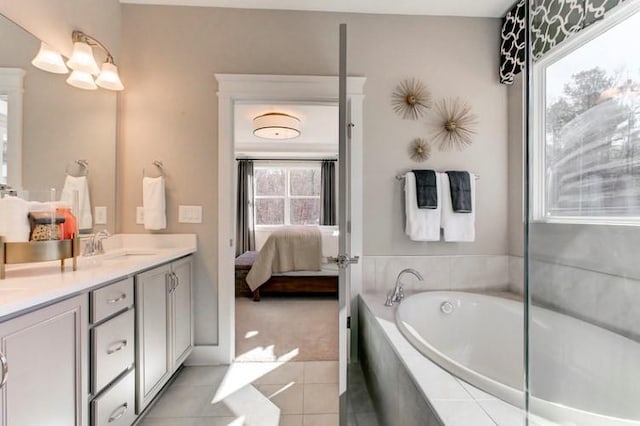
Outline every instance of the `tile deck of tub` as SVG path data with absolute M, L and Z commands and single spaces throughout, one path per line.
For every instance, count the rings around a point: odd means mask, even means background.
M 448 426 L 468 426 L 472 424 L 476 426 L 519 426 L 525 424 L 523 410 L 513 406 L 471 385 L 452 375 L 424 356 L 407 341 L 396 326 L 394 317 L 396 309 L 383 306 L 384 298 L 384 293 L 362 293 L 361 297 L 375 317 L 399 359 L 414 380 L 416 385 L 422 392 L 444 424 Z

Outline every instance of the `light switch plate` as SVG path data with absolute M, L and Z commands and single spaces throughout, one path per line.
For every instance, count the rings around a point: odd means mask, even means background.
M 94 209 L 94 220 L 95 224 L 100 225 L 106 225 L 107 223 L 107 207 L 105 206 L 96 206 Z
M 202 206 L 192 205 L 179 205 L 178 219 L 179 223 L 202 223 Z
M 144 224 L 144 211 L 143 207 L 139 206 L 137 207 L 136 208 L 136 224 Z

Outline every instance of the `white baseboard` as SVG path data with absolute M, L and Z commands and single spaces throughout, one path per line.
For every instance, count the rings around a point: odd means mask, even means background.
M 195 345 L 189 357 L 185 360 L 185 365 L 190 366 L 226 365 L 230 364 L 231 362 L 228 351 L 223 351 L 221 347 L 217 345 Z

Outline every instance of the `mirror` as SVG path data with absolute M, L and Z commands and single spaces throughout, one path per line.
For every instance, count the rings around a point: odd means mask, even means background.
M 69 86 L 65 81 L 68 75 L 53 74 L 36 68 L 30 63 L 40 47 L 40 40 L 0 14 L 0 78 L 13 72 L 22 70 L 22 95 L 20 99 L 23 108 L 12 108 L 11 97 L 0 80 L 0 134 L 2 169 L 1 184 L 8 173 L 9 183 L 25 191 L 31 199 L 49 197 L 49 188 L 56 188 L 59 195 L 64 185 L 66 172 L 75 176 L 87 174 L 93 218 L 93 231 L 104 229 L 115 232 L 116 108 L 117 94 L 107 90 L 86 91 Z M 13 138 L 11 126 L 14 109 L 21 113 L 22 125 L 17 139 Z M 96 224 L 95 207 L 107 207 L 106 224 Z M 86 169 L 76 162 L 85 159 L 88 165 Z M 11 146 L 13 140 L 21 140 L 18 146 Z M 8 145 L 3 144 L 6 137 Z

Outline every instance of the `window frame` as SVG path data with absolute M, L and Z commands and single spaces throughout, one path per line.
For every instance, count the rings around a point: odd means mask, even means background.
M 532 143 L 530 147 L 531 165 L 529 188 L 531 196 L 531 222 L 538 223 L 583 224 L 600 225 L 629 225 L 640 226 L 640 212 L 635 216 L 555 216 L 547 214 L 546 173 L 546 75 L 547 68 L 629 18 L 635 13 L 640 12 L 640 2 L 634 2 L 627 4 L 623 3 L 610 12 L 606 13 L 606 18 L 596 22 L 565 40 L 535 63 L 532 68 L 532 78 L 533 88 L 531 95 L 533 100 L 530 104 L 533 113 L 532 122 Z
M 254 192 L 253 196 L 254 200 L 253 206 L 254 212 L 254 226 L 256 230 L 267 230 L 285 226 L 319 226 L 315 224 L 291 224 L 291 199 L 316 199 L 321 200 L 321 194 L 316 196 L 306 195 L 291 195 L 290 174 L 290 170 L 311 169 L 315 168 L 321 171 L 321 160 L 313 161 L 294 161 L 288 162 L 265 161 L 255 162 L 254 169 Z M 262 169 L 285 169 L 285 195 L 257 195 L 256 191 L 257 187 L 255 180 L 255 170 Z M 284 224 L 257 224 L 256 220 L 257 216 L 255 209 L 257 199 L 284 199 Z

